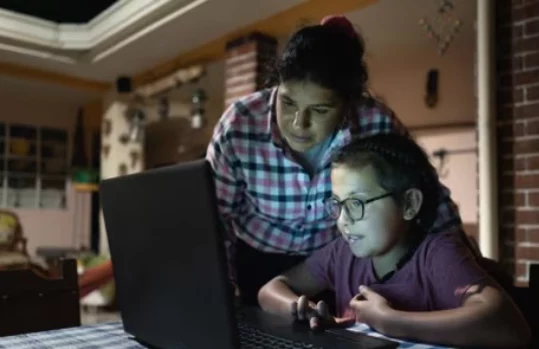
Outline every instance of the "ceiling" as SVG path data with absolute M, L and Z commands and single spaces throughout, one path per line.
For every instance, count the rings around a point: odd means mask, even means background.
M 0 65 L 5 62 L 86 79 L 111 82 L 119 75 L 133 75 L 150 69 L 179 55 L 184 54 L 221 36 L 290 8 L 308 0 L 200 0 L 198 4 L 179 16 L 127 43 L 94 63 L 68 63 L 44 57 L 6 50 L 0 45 Z M 434 16 L 439 0 L 379 0 L 366 8 L 346 14 L 364 35 L 369 58 L 374 59 L 381 55 L 398 55 L 400 59 L 407 54 L 423 50 L 436 50 L 434 42 L 427 38 L 426 34 L 418 24 L 419 18 Z M 463 21 L 463 25 L 450 50 L 459 47 L 473 47 L 475 41 L 474 24 L 476 13 L 476 0 L 454 0 L 456 15 Z M 71 88 L 61 86 L 46 88 L 47 84 L 12 78 L 0 78 L 0 93 L 9 89 L 22 91 L 26 82 L 36 91 L 41 87 L 47 89 L 46 94 L 84 99 L 85 92 L 68 92 Z M 67 52 L 74 57 L 86 57 L 91 50 L 84 49 Z M 13 2 L 40 3 L 44 0 L 13 0 Z M 115 8 L 131 0 L 120 0 L 113 6 Z M 187 4 L 194 0 L 174 0 L 175 5 L 183 1 Z M 93 0 L 96 4 L 93 12 L 97 11 L 99 1 Z M 165 0 L 153 1 L 153 3 L 168 2 Z M 53 54 L 59 50 L 48 50 Z M 8 1 L 0 0 L 0 4 Z M 65 0 L 70 3 L 76 2 Z M 242 9 L 237 11 L 231 9 Z
M 59 23 L 84 23 L 88 22 L 104 10 L 117 1 L 115 0 L 26 0 L 0 0 L 0 8 L 19 13 Z
M 81 78 L 104 81 L 113 81 L 118 75 L 132 75 L 151 68 L 161 63 L 232 31 L 280 12 L 306 0 L 199 0 L 196 6 L 191 7 L 184 13 L 137 38 L 127 43 L 95 62 L 81 62 L 76 64 L 56 59 L 58 55 L 57 50 L 47 49 L 47 54 L 21 54 L 20 50 L 3 50 L 0 45 L 0 61 L 22 65 L 65 74 Z M 88 59 L 96 58 L 91 49 L 69 51 L 70 56 L 78 56 L 91 55 Z M 175 0 L 168 2 L 190 5 L 197 1 Z M 100 54 L 107 51 L 110 45 L 100 50 Z M 130 4 L 129 0 L 123 0 L 118 2 Z M 229 11 L 232 9 L 241 9 L 241 11 Z M 37 49 L 32 46 L 32 50 Z

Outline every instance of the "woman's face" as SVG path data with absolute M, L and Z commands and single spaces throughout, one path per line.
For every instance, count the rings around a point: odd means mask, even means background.
M 278 126 L 282 136 L 293 150 L 299 152 L 305 152 L 331 135 L 338 125 L 342 122 L 345 108 L 343 100 L 332 91 L 314 83 L 307 81 L 288 81 L 280 84 L 277 92 L 276 111 L 276 117 Z
M 386 196 L 363 205 L 363 218 L 354 221 L 348 215 L 345 209 L 341 209 L 340 215 L 337 221 L 337 225 L 341 233 L 348 242 L 354 255 L 361 258 L 379 256 L 386 253 L 399 243 L 402 237 L 404 223 L 402 210 L 395 202 L 391 196 Z M 353 198 L 364 201 L 382 196 L 388 192 L 379 186 L 374 169 L 370 164 L 359 168 L 354 168 L 344 165 L 340 165 L 332 168 L 331 178 L 333 198 L 341 202 L 346 199 Z

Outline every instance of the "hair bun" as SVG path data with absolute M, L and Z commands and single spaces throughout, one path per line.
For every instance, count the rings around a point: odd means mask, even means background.
M 352 24 L 345 16 L 341 15 L 330 15 L 323 18 L 320 23 L 323 26 L 338 28 L 349 36 L 353 38 L 357 38 L 357 34 Z

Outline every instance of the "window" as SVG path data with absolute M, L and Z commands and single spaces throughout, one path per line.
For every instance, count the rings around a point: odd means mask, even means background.
M 19 124 L 8 124 L 0 123 L 0 207 L 27 208 L 64 209 L 66 205 L 66 188 L 68 177 L 68 135 L 67 130 L 42 127 L 37 127 Z

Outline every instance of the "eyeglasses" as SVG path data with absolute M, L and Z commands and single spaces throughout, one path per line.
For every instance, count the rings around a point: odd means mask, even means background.
M 344 207 L 346 213 L 351 220 L 356 221 L 363 219 L 365 211 L 365 205 L 372 202 L 385 198 L 389 196 L 393 195 L 393 193 L 386 193 L 379 196 L 365 200 L 360 199 L 351 197 L 340 201 L 333 197 L 326 199 L 325 204 L 326 210 L 332 219 L 338 219 L 341 214 L 342 207 Z

